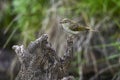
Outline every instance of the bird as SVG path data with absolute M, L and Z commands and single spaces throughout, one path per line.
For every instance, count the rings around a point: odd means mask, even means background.
M 60 23 L 61 24 L 62 24 L 63 29 L 67 32 L 73 34 L 78 34 L 82 31 L 97 31 L 88 26 L 87 27 L 80 25 L 76 22 L 67 18 L 65 18 L 61 20 Z

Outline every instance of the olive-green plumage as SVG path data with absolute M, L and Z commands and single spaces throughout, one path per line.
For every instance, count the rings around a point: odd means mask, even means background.
M 92 31 L 96 31 L 94 30 L 90 27 L 85 27 L 81 25 L 80 25 L 77 23 L 69 19 L 65 18 L 62 20 L 60 21 L 62 22 L 60 22 L 65 30 L 66 31 L 73 34 L 77 34 L 81 31 L 88 31 L 86 30 Z

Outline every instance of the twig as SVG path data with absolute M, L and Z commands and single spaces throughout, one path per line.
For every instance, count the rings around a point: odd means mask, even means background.
M 101 70 L 94 76 L 89 80 L 96 80 L 97 77 L 101 74 L 105 72 L 111 68 L 115 68 L 120 66 L 120 64 L 115 64 L 111 66 L 108 66 L 108 67 Z

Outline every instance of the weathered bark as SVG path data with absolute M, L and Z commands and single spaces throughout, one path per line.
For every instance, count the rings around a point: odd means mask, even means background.
M 56 51 L 52 48 L 50 43 L 47 41 L 48 37 L 46 34 L 43 34 L 42 36 L 29 44 L 27 48 L 23 48 L 25 47 L 23 45 L 19 46 L 17 45 L 13 46 L 13 48 L 15 51 L 21 64 L 21 68 L 16 78 L 16 80 L 62 80 L 60 79 L 65 80 L 73 80 L 73 77 L 69 77 L 68 75 L 68 71 L 70 63 L 72 59 L 73 51 L 73 41 L 71 37 L 68 38 L 67 43 L 67 48 L 66 52 L 62 58 L 58 57 Z

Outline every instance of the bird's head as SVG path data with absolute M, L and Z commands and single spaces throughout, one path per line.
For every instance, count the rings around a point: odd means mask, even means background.
M 66 18 L 63 19 L 59 22 L 62 24 L 71 23 L 71 20 L 70 20 Z

